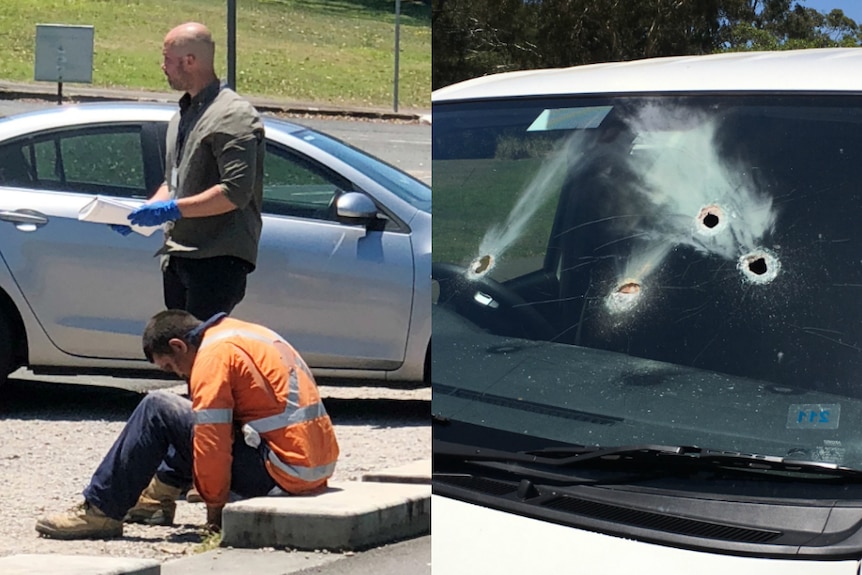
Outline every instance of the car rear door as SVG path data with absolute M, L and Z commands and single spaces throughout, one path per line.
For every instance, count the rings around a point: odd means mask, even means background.
M 143 201 L 161 179 L 156 125 L 143 123 L 56 130 L 2 144 L 0 155 L 5 166 L 0 166 L 0 251 L 6 265 L 45 333 L 57 348 L 69 354 L 98 358 L 143 358 L 140 337 L 147 318 L 163 307 L 158 260 L 152 257 L 163 241 L 159 232 L 147 237 L 135 233 L 124 238 L 106 225 L 77 221 L 78 210 L 99 194 Z

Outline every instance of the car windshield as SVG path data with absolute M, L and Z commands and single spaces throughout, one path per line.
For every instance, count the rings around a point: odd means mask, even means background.
M 434 103 L 433 166 L 437 212 L 434 223 L 433 408 L 438 420 L 465 422 L 492 431 L 578 445 L 694 445 L 712 449 L 862 467 L 862 273 L 862 107 L 858 98 L 836 95 L 700 95 L 526 98 Z
M 416 208 L 423 211 L 430 213 L 432 205 L 431 188 L 419 180 L 400 170 L 345 143 L 315 131 L 306 129 L 294 133 L 293 135 L 350 165 Z

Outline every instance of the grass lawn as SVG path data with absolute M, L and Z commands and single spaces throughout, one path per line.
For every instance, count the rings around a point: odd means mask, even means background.
M 238 91 L 243 94 L 335 105 L 393 107 L 395 24 L 395 0 L 236 0 L 236 78 Z M 70 24 L 95 26 L 93 85 L 163 91 L 170 91 L 160 67 L 162 40 L 168 29 L 187 20 L 199 21 L 210 27 L 217 45 L 217 73 L 226 78 L 227 0 L 3 0 L 0 9 L 0 79 L 11 81 L 33 81 L 36 24 Z M 399 108 L 430 107 L 431 45 L 431 6 L 412 0 L 402 0 L 400 21 L 399 88 Z

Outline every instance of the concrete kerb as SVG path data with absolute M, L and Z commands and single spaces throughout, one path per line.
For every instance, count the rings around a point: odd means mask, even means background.
M 250 97 L 248 98 L 260 112 L 288 114 L 359 118 L 365 119 L 413 121 L 430 124 L 430 115 L 426 112 L 413 110 L 397 112 L 371 108 L 352 108 L 322 105 L 313 103 Z M 167 93 L 115 88 L 102 88 L 70 87 L 64 86 L 63 101 L 88 102 L 125 100 L 176 103 L 180 93 Z M 0 81 L 0 99 L 10 100 L 35 99 L 57 102 L 56 88 L 48 88 L 49 85 Z
M 45 554 L 21 554 L 0 558 L 0 572 L 4 575 L 55 575 L 59 573 L 66 575 L 160 575 L 161 571 L 159 562 L 154 560 L 75 555 Z
M 336 554 L 320 552 L 304 552 L 288 550 L 277 550 L 272 548 L 256 549 L 221 548 L 168 561 L 161 565 L 161 575 L 233 575 L 240 574 L 269 575 L 286 575 L 296 573 L 308 573 L 308 570 L 317 569 L 327 564 L 351 558 L 345 554 Z
M 430 531 L 430 503 L 431 459 L 426 459 L 364 475 L 361 482 L 348 482 L 332 483 L 328 492 L 311 497 L 266 497 L 250 499 L 228 504 L 223 513 L 222 545 L 243 548 L 284 547 L 301 550 L 325 550 L 332 551 L 359 550 L 382 544 L 425 534 Z
M 331 484 L 328 492 L 310 497 L 266 497 L 249 499 L 228 504 L 223 511 L 222 545 L 241 548 L 261 548 L 265 547 L 336 551 L 362 550 L 379 545 L 430 533 L 431 493 L 430 485 L 352 481 Z
M 426 459 L 413 462 L 408 464 L 379 471 L 367 473 L 362 476 L 362 481 L 369 482 L 402 483 L 419 484 L 430 484 L 432 471 L 432 459 Z
M 223 516 L 222 544 L 219 549 L 165 563 L 161 571 L 166 574 L 235 573 L 240 565 L 248 571 L 268 575 L 302 572 L 344 558 L 336 552 L 390 544 L 430 533 L 430 502 L 431 458 L 404 465 L 366 474 L 359 483 L 354 481 L 332 484 L 330 492 L 312 497 L 265 497 L 236 502 L 228 505 Z

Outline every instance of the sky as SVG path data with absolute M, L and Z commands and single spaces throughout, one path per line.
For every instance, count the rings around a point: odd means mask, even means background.
M 805 0 L 800 2 L 806 7 L 812 8 L 821 12 L 827 13 L 836 8 L 843 10 L 846 16 L 850 17 L 858 24 L 862 24 L 862 0 Z

